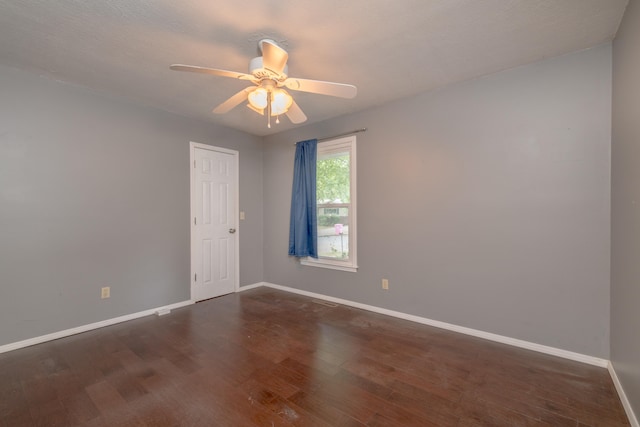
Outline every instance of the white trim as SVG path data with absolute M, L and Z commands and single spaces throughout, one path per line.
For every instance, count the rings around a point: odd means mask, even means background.
M 340 261 L 334 260 L 329 260 L 323 257 L 320 262 L 316 259 L 308 257 L 300 258 L 300 264 L 305 266 L 309 266 L 323 268 L 327 268 L 335 270 L 345 271 L 350 272 L 357 272 L 358 266 L 356 265 L 339 265 Z
M 609 361 L 607 367 L 613 382 L 626 413 L 630 423 L 631 427 L 640 427 L 640 424 L 626 395 L 612 363 Z
M 266 286 L 266 283 L 264 282 L 258 282 L 253 284 L 242 286 L 238 289 L 238 292 L 242 292 L 253 289 L 261 287 Z
M 110 319 L 105 320 L 57 332 L 12 343 L 0 346 L 0 353 L 3 353 L 38 344 L 97 329 L 109 326 L 147 316 L 190 305 L 195 302 L 191 300 L 187 300 L 169 305 L 158 307 Z
M 235 275 L 234 292 L 240 291 L 239 279 L 240 273 L 240 253 L 239 249 L 240 243 L 239 196 L 239 151 L 190 141 L 189 145 L 190 157 L 189 167 L 190 183 L 190 216 L 189 220 L 190 226 L 190 297 L 194 299 L 195 275 L 195 269 L 193 256 L 195 240 L 194 242 L 195 228 L 193 220 L 196 213 L 195 200 L 195 174 L 193 165 L 195 160 L 195 149 L 197 148 L 219 152 L 232 155 L 234 160 L 235 171 L 235 203 L 234 208 L 236 236 L 235 253 Z
M 265 282 L 265 286 L 314 298 L 321 299 L 365 310 L 395 317 L 464 334 L 535 351 L 604 368 L 608 366 L 608 360 L 539 344 L 469 328 L 400 312 L 329 296 L 280 285 Z

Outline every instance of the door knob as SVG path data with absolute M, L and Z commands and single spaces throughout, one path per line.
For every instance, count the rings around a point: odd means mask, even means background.
M 232 234 L 236 232 L 236 229 L 234 228 L 230 228 L 229 230 L 229 234 L 230 233 Z

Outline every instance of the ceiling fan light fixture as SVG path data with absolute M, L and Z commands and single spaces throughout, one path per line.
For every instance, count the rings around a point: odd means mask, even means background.
M 248 102 L 256 109 L 261 110 L 267 107 L 267 98 L 268 93 L 266 89 L 259 87 L 248 95 Z
M 267 107 L 269 96 L 271 93 L 271 116 L 277 116 L 286 113 L 293 103 L 293 98 L 285 91 L 281 89 L 273 89 L 260 87 L 248 94 L 248 101 L 254 110 L 261 111 Z
M 277 116 L 286 113 L 292 104 L 293 100 L 291 96 L 285 91 L 280 89 L 277 89 L 272 92 L 271 114 Z

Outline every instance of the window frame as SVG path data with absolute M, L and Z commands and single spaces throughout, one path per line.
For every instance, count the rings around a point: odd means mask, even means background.
M 317 259 L 309 257 L 301 258 L 300 263 L 306 266 L 318 267 L 350 272 L 357 272 L 358 267 L 357 260 L 357 183 L 356 135 L 350 135 L 352 136 L 342 137 L 320 142 L 317 145 L 317 158 L 319 159 L 322 154 L 334 152 L 349 152 L 350 166 L 350 182 L 349 223 L 349 260 L 343 260 L 319 257 Z

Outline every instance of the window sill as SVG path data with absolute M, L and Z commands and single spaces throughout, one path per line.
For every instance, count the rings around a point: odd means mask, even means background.
M 351 264 L 344 263 L 339 261 L 321 260 L 321 261 L 310 258 L 304 258 L 300 260 L 301 265 L 323 268 L 331 269 L 335 270 L 351 272 L 357 272 L 358 267 Z

